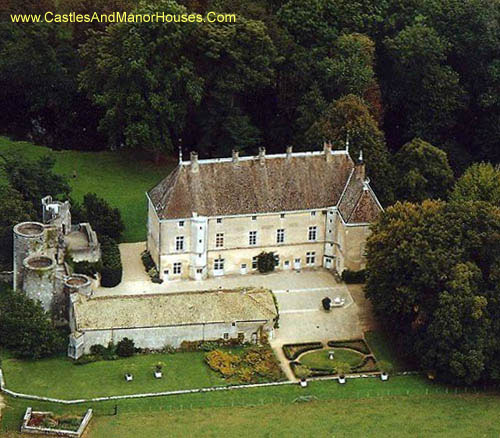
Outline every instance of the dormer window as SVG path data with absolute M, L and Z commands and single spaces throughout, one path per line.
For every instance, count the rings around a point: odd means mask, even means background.
M 217 224 L 221 224 L 222 222 L 222 218 L 217 218 L 216 221 Z

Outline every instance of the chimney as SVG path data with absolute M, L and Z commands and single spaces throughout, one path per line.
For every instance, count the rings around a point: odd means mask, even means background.
M 191 171 L 192 173 L 196 173 L 199 171 L 198 154 L 197 152 L 191 151 L 190 155 L 191 167 Z
M 287 158 L 291 158 L 292 156 L 293 151 L 293 147 L 292 146 L 288 146 L 286 149 L 286 156 Z
M 323 145 L 323 151 L 327 162 L 330 162 L 332 157 L 332 153 L 331 155 L 332 150 L 332 146 L 331 142 L 327 142 L 325 141 Z
M 358 162 L 355 165 L 355 173 L 357 178 L 362 181 L 365 182 L 366 179 L 365 164 L 363 160 L 363 154 L 362 150 L 360 150 Z
M 237 165 L 239 161 L 239 151 L 236 150 L 232 150 L 232 160 L 233 164 Z
M 264 165 L 265 163 L 265 155 L 266 151 L 264 147 L 259 147 L 259 160 L 261 165 Z

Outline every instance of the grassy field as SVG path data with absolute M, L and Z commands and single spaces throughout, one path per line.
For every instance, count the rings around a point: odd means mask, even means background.
M 0 153 L 19 155 L 33 159 L 46 155 L 51 155 L 56 159 L 55 172 L 68 176 L 72 189 L 72 197 L 77 200 L 82 200 L 85 193 L 92 192 L 105 199 L 113 206 L 119 208 L 126 226 L 123 238 L 123 242 L 133 242 L 146 240 L 147 208 L 145 193 L 169 173 L 173 165 L 164 165 L 158 166 L 148 161 L 142 161 L 125 152 L 100 152 L 56 151 L 26 142 L 15 142 L 0 136 Z M 72 178 L 75 170 L 78 177 Z
M 377 400 L 357 400 L 340 404 L 336 401 L 301 403 L 243 408 L 200 409 L 186 411 L 110 416 L 97 418 L 90 431 L 89 438 L 105 438 L 114 436 L 122 438 L 135 438 L 138 430 L 143 437 L 154 438 L 164 438 L 168 429 L 168 437 L 186 437 L 190 436 L 209 437 L 243 436 L 260 437 L 288 437 L 292 436 L 315 437 L 467 437 L 475 436 L 488 437 L 500 437 L 500 423 L 498 419 L 499 400 L 493 397 L 478 397 L 435 396 L 429 397 L 404 398 L 400 397 Z
M 312 382 L 306 389 L 294 385 L 186 395 L 115 401 L 69 406 L 6 397 L 7 406 L 0 427 L 0 437 L 14 437 L 25 409 L 30 406 L 37 410 L 51 410 L 58 414 L 79 414 L 89 406 L 95 411 L 95 421 L 88 438 L 141 436 L 164 437 L 167 429 L 170 436 L 189 437 L 233 436 L 280 437 L 292 431 L 306 437 L 341 436 L 450 436 L 463 437 L 474 436 L 498 437 L 500 425 L 497 418 L 500 405 L 500 395 L 494 393 L 472 394 L 477 388 L 451 388 L 431 382 L 419 376 L 393 377 L 386 382 L 375 379 L 350 379 L 345 386 L 332 381 Z M 114 405 L 118 405 L 118 415 L 113 417 Z M 307 403 L 297 403 L 304 399 L 314 400 Z
M 205 353 L 201 352 L 162 354 L 139 355 L 129 358 L 110 361 L 102 361 L 81 365 L 74 365 L 71 360 L 66 357 L 59 357 L 35 361 L 27 361 L 4 357 L 2 364 L 7 387 L 13 391 L 64 399 L 92 398 L 101 396 L 156 392 L 184 389 L 218 386 L 227 384 L 223 378 L 209 368 L 204 361 Z M 155 366 L 159 361 L 163 362 L 163 379 L 155 379 L 153 373 Z M 134 376 L 134 380 L 130 382 L 125 382 L 124 375 L 130 371 Z
M 363 355 L 351 350 L 336 348 L 331 348 L 322 350 L 309 352 L 300 357 L 299 362 L 311 368 L 329 369 L 333 369 L 332 364 L 337 361 L 347 363 L 353 367 L 359 365 L 363 359 Z M 329 360 L 329 351 L 334 350 L 334 360 Z

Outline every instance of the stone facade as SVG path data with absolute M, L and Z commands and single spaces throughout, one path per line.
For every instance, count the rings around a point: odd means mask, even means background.
M 194 153 L 189 162 L 180 162 L 178 168 L 148 194 L 148 248 L 163 280 L 190 279 L 200 280 L 209 276 L 240 274 L 245 275 L 256 271 L 256 256 L 262 252 L 275 252 L 277 270 L 297 270 L 321 266 L 341 273 L 344 269 L 359 270 L 365 267 L 364 248 L 370 224 L 382 209 L 366 178 L 362 161 L 354 164 L 347 151 L 333 151 L 327 143 L 323 152 L 293 154 L 289 149 L 285 155 L 266 155 L 262 150 L 258 157 L 239 158 L 236 153 L 230 159 L 198 160 Z M 255 186 L 261 184 L 253 197 L 261 197 L 250 210 L 244 201 Z M 241 180 L 255 180 L 254 186 L 242 185 Z M 331 183 L 331 192 L 320 186 Z M 329 172 L 322 178 L 316 171 Z M 214 199 L 212 204 L 206 202 L 207 197 Z M 219 184 L 212 182 L 219 177 Z M 275 175 L 278 182 L 270 179 Z M 288 201 L 287 196 L 295 199 Z M 329 175 L 336 172 L 340 175 Z
M 88 295 L 90 291 L 90 279 L 81 275 L 73 275 L 65 261 L 65 256 L 69 253 L 77 261 L 84 261 L 94 262 L 100 260 L 100 247 L 95 233 L 88 224 L 71 225 L 71 216 L 69 202 L 54 201 L 48 196 L 42 199 L 43 223 L 37 222 L 25 222 L 16 225 L 13 230 L 14 236 L 13 259 L 14 259 L 13 286 L 16 290 L 21 290 L 31 298 L 40 302 L 45 310 L 51 313 L 54 319 L 59 321 L 68 319 L 68 294 L 76 291 Z

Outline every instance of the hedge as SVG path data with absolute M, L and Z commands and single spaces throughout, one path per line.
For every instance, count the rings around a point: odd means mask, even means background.
M 357 271 L 353 271 L 347 269 L 342 272 L 341 277 L 342 281 L 343 281 L 348 284 L 355 284 L 364 283 L 366 280 L 367 273 L 365 269 Z
M 371 351 L 368 345 L 364 340 L 360 339 L 361 340 L 356 340 L 334 341 L 330 341 L 326 344 L 330 347 L 341 348 L 348 348 L 356 351 L 362 354 L 371 354 Z
M 116 241 L 102 235 L 101 240 L 102 266 L 101 269 L 101 285 L 104 287 L 113 287 L 117 285 L 121 282 L 122 274 L 122 266 L 120 253 L 118 245 Z
M 285 357 L 289 360 L 294 360 L 304 352 L 312 350 L 320 349 L 324 346 L 319 342 L 310 342 L 312 343 L 291 344 L 287 344 L 282 347 Z

